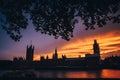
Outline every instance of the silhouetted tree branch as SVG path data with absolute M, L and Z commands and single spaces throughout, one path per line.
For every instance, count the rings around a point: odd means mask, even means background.
M 20 32 L 21 29 L 26 29 L 26 28 L 28 24 L 28 18 L 25 16 L 26 14 L 30 16 L 30 20 L 32 20 L 33 25 L 34 23 L 35 29 L 36 31 L 40 31 L 41 33 L 55 36 L 55 38 L 61 37 L 66 40 L 70 40 L 73 35 L 73 30 L 75 26 L 75 23 L 79 22 L 75 19 L 73 19 L 77 16 L 78 16 L 83 20 L 83 24 L 86 26 L 86 30 L 91 29 L 95 29 L 95 25 L 97 25 L 100 27 L 102 27 L 107 24 L 108 21 L 110 21 L 114 23 L 120 23 L 120 0 L 6 0 L 1 0 L 0 3 L 0 13 L 1 15 L 0 19 L 0 23 L 5 31 L 8 33 L 13 40 L 18 41 L 19 41 L 22 36 Z M 4 19 L 3 17 L 4 15 Z

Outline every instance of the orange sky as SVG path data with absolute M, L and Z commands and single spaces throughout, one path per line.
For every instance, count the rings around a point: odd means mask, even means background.
M 113 55 L 117 54 L 113 52 L 117 52 L 116 51 L 120 52 L 120 38 L 119 34 L 117 35 L 116 36 L 116 32 L 112 31 L 114 32 L 111 32 L 104 34 L 99 35 L 85 38 L 81 39 L 79 39 L 79 38 L 73 41 L 69 42 L 58 48 L 58 54 L 60 59 L 63 53 L 64 54 L 68 57 L 66 58 L 77 57 L 80 55 L 82 56 L 80 57 L 84 57 L 86 53 L 94 54 L 93 53 L 93 49 L 92 51 L 93 47 L 93 42 L 95 38 L 99 44 L 101 53 L 101 57 L 103 58 L 107 56 L 105 55 L 110 56 L 113 54 Z M 41 54 L 34 55 L 34 60 L 38 60 L 40 59 L 40 55 L 43 56 L 45 56 L 45 58 L 48 54 L 49 58 L 52 58 L 52 54 L 54 53 L 54 49 L 52 52 L 45 54 L 39 53 Z M 117 53 L 118 54 L 116 55 L 120 55 L 120 53 Z M 110 54 L 111 52 L 112 54 Z

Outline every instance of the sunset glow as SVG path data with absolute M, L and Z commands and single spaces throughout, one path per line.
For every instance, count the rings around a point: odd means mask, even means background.
M 120 37 L 119 35 L 115 35 L 114 32 L 112 33 L 108 33 L 103 35 L 95 36 L 91 38 L 79 39 L 76 40 L 71 42 L 71 43 L 65 45 L 59 48 L 58 49 L 58 54 L 60 59 L 61 57 L 61 55 L 64 54 L 69 58 L 75 57 L 79 57 L 79 54 L 82 58 L 83 56 L 84 58 L 85 54 L 89 53 L 93 54 L 93 49 L 92 51 L 93 47 L 93 40 L 96 39 L 99 44 L 101 52 L 101 56 L 102 58 L 106 57 L 104 55 L 108 54 L 107 57 L 108 56 L 115 55 L 117 54 L 112 53 L 114 54 L 110 54 L 111 52 L 119 51 L 120 49 Z M 39 56 L 38 53 L 36 56 L 35 54 L 34 60 L 38 60 L 40 59 L 40 55 L 45 56 L 47 56 L 48 54 L 49 58 L 52 58 L 52 54 L 54 53 L 54 49 L 53 52 L 45 54 L 41 54 L 41 52 Z M 119 54 L 120 56 L 120 53 L 117 53 L 118 56 Z
M 105 26 L 101 28 L 97 28 L 94 30 L 84 30 L 85 28 L 85 26 L 80 23 L 82 22 L 78 23 L 77 23 L 75 28 L 73 34 L 74 37 L 69 41 L 64 40 L 60 38 L 56 39 L 54 39 L 54 36 L 47 35 L 38 33 L 34 30 L 34 26 L 31 23 L 29 24 L 27 29 L 22 31 L 22 34 L 23 36 L 19 42 L 14 42 L 1 28 L 0 34 L 2 34 L 0 40 L 0 44 L 3 46 L 0 46 L 0 59 L 3 60 L 13 60 L 14 57 L 23 57 L 25 60 L 26 56 L 26 49 L 27 45 L 28 45 L 32 44 L 35 48 L 34 53 L 34 60 L 40 60 L 40 56 L 44 56 L 46 58 L 47 54 L 50 60 L 51 59 L 55 49 L 56 47 L 58 52 L 58 57 L 61 58 L 63 53 L 64 54 L 68 57 L 66 58 L 72 58 L 76 57 L 77 58 L 81 56 L 81 57 L 85 57 L 85 54 L 89 54 L 87 53 L 93 54 L 93 41 L 96 39 L 99 44 L 100 48 L 100 50 L 101 58 L 103 59 L 106 57 L 114 55 L 120 55 L 120 25 L 118 24 L 109 23 Z M 29 42 L 32 41 L 32 43 Z

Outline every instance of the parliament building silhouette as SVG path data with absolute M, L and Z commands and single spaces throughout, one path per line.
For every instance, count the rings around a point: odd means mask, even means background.
M 40 61 L 33 61 L 34 50 L 34 46 L 31 44 L 29 47 L 27 44 L 26 55 L 26 60 L 24 61 L 31 63 L 35 62 L 38 63 L 40 64 L 38 65 L 45 66 L 84 66 L 89 67 L 94 65 L 95 66 L 99 66 L 100 62 L 100 52 L 99 43 L 98 45 L 97 40 L 94 40 L 93 48 L 93 52 L 95 53 L 91 54 L 86 54 L 85 57 L 71 58 L 67 58 L 66 55 L 62 55 L 62 58 L 58 58 L 58 55 L 57 48 L 55 48 L 55 51 L 52 56 L 52 59 L 49 59 L 49 56 L 46 56 L 46 58 L 43 56 L 40 57 Z M 14 62 L 14 59 L 13 60 Z M 19 62 L 19 59 L 18 60 Z
M 33 60 L 34 52 L 35 49 L 33 45 L 32 44 L 28 45 L 27 44 L 26 51 L 26 59 L 25 59 L 21 57 L 15 57 L 14 56 L 13 61 L 9 60 L 0 60 L 0 65 L 1 63 L 0 69 L 16 69 L 14 70 L 19 69 L 35 69 L 48 70 L 46 69 L 53 70 L 61 70 L 59 69 L 68 70 L 90 70 L 94 69 L 111 68 L 120 69 L 120 56 L 114 56 L 106 58 L 103 60 L 101 60 L 100 55 L 100 48 L 98 42 L 97 44 L 97 40 L 94 40 L 93 49 L 93 54 L 86 54 L 85 57 L 80 57 L 80 56 L 76 58 L 67 58 L 67 56 L 66 55 L 62 55 L 62 58 L 58 58 L 58 53 L 57 48 L 55 48 L 55 52 L 53 54 L 51 59 L 50 60 L 49 56 L 43 57 L 45 56 L 40 56 L 40 60 L 36 61 Z

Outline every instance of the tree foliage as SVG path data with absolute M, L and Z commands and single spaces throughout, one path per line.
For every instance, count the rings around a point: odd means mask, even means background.
M 75 25 L 78 21 L 75 19 L 74 18 L 79 16 L 83 22 L 83 23 L 86 27 L 86 30 L 91 29 L 95 29 L 95 25 L 97 25 L 100 27 L 102 27 L 107 24 L 108 21 L 110 21 L 114 23 L 120 23 L 120 0 L 6 0 L 1 0 L 0 3 L 0 23 L 2 27 L 13 40 L 18 41 L 19 41 L 22 36 L 20 31 L 22 30 L 20 29 L 26 29 L 26 28 L 28 24 L 28 19 L 30 19 L 34 25 L 36 31 L 40 31 L 41 33 L 55 36 L 55 38 L 61 37 L 62 38 L 66 40 L 70 40 L 73 36 L 73 32 Z M 27 18 L 26 14 L 30 16 L 30 18 Z M 4 15 L 4 19 L 3 17 Z

